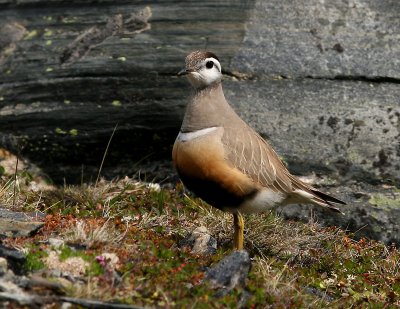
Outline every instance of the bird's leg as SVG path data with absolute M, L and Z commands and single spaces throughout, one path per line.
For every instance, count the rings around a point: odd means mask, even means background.
M 233 214 L 234 220 L 234 249 L 238 250 L 242 250 L 243 248 L 244 238 L 243 233 L 244 235 L 244 221 L 243 216 L 239 213 L 235 214 Z

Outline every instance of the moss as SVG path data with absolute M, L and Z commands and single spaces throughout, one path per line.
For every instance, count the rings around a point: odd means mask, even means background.
M 78 130 L 76 129 L 71 129 L 70 131 L 69 129 L 69 134 L 72 136 L 77 136 L 78 134 Z
M 58 127 L 55 129 L 55 132 L 58 134 L 63 134 L 63 135 L 68 133 L 64 130 Z M 53 146 L 57 146 L 59 145 L 53 144 Z
M 49 37 L 47 36 L 52 36 L 54 34 L 52 30 L 48 30 L 48 29 L 44 32 L 44 36 Z
M 26 261 L 24 267 L 25 271 L 31 272 L 39 270 L 44 268 L 45 266 L 43 259 L 44 258 L 48 256 L 47 252 L 39 247 L 34 245 L 32 245 L 29 250 L 28 254 L 26 256 Z
M 387 196 L 383 194 L 374 194 L 376 195 L 372 195 L 368 202 L 373 205 L 380 206 L 396 207 L 400 207 L 400 198 L 396 198 Z
M 36 30 L 32 30 L 30 31 L 25 35 L 24 40 L 29 40 L 37 36 L 38 35 L 38 31 Z
M 120 100 L 113 100 L 111 104 L 116 107 L 120 107 L 122 104 Z
M 144 307 L 209 308 L 235 308 L 241 302 L 245 308 L 320 308 L 324 307 L 343 308 L 354 307 L 387 308 L 399 306 L 400 289 L 399 250 L 368 239 L 354 240 L 351 236 L 336 228 L 323 228 L 314 223 L 284 221 L 272 213 L 246 217 L 246 248 L 252 256 L 252 267 L 246 282 L 246 288 L 237 288 L 222 297 L 215 297 L 216 291 L 203 281 L 205 271 L 231 252 L 232 238 L 231 216 L 211 208 L 203 202 L 187 195 L 180 184 L 171 189 L 153 190 L 148 184 L 138 183 L 130 178 L 117 181 L 101 181 L 95 186 L 86 185 L 57 188 L 51 193 L 37 193 L 38 204 L 30 194 L 28 203 L 48 213 L 44 227 L 36 239 L 20 240 L 20 246 L 29 248 L 27 267 L 31 270 L 43 267 L 42 261 L 46 251 L 45 237 L 68 235 L 78 220 L 90 223 L 93 228 L 107 224 L 124 237 L 83 250 L 75 250 L 67 246 L 60 250 L 60 261 L 72 257 L 80 257 L 91 265 L 82 279 L 86 281 L 91 291 L 74 290 L 68 291 L 68 296 L 117 301 Z M 176 245 L 182 238 L 199 225 L 205 225 L 218 242 L 218 250 L 213 256 L 198 256 Z M 114 270 L 98 263 L 95 257 L 105 252 L 114 253 L 120 260 Z M 121 275 L 119 283 L 115 283 L 115 272 Z M 40 239 L 41 247 L 29 245 Z
M 356 163 L 359 162 L 360 158 L 359 154 L 357 154 L 359 153 L 355 151 L 351 151 L 348 153 L 348 157 L 349 159 L 352 163 Z
M 60 253 L 59 257 L 60 261 L 64 261 L 72 257 L 79 257 L 83 259 L 84 261 L 89 263 L 89 266 L 87 270 L 87 275 L 90 276 L 98 276 L 102 274 L 103 274 L 104 270 L 101 265 L 97 262 L 95 253 L 86 253 L 85 251 L 81 250 L 75 250 L 71 248 L 68 246 L 63 246 Z

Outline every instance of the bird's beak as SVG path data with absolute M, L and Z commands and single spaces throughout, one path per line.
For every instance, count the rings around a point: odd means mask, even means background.
M 183 69 L 177 73 L 177 76 L 182 76 L 187 75 L 195 71 L 191 69 Z

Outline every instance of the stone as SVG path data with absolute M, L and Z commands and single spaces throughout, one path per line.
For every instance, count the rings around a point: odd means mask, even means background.
M 338 184 L 343 184 L 350 180 L 374 184 L 384 181 L 400 185 L 400 162 L 398 121 L 400 121 L 400 107 L 398 99 L 400 95 L 400 85 L 388 83 L 368 83 L 357 81 L 338 82 L 327 80 L 299 79 L 287 80 L 270 80 L 240 81 L 228 80 L 224 83 L 226 96 L 240 115 L 268 140 L 288 165 L 291 172 L 300 175 L 307 175 L 313 172 L 320 175 L 325 175 L 336 180 Z
M 294 219 L 308 222 L 311 217 L 317 222 L 326 226 L 338 226 L 345 230 L 356 231 L 354 237 L 358 239 L 364 237 L 381 241 L 389 245 L 393 244 L 400 245 L 400 225 L 399 221 L 400 215 L 400 193 L 395 187 L 378 190 L 377 187 L 360 183 L 351 185 L 335 187 L 326 192 L 336 196 L 341 196 L 345 200 L 352 201 L 347 205 L 339 206 L 345 215 L 333 213 L 321 207 L 309 205 L 290 205 L 280 208 L 278 211 L 282 216 L 288 219 Z M 359 195 L 359 191 L 368 191 L 368 195 Z
M 49 238 L 48 241 L 49 245 L 53 247 L 53 248 L 57 250 L 58 249 L 59 249 L 64 246 L 65 242 L 63 239 L 55 238 Z
M 40 228 L 43 227 L 44 223 L 42 222 L 24 222 L 7 219 L 4 219 L 0 218 L 0 235 L 6 237 L 25 237 L 32 236 L 36 233 L 37 233 Z
M 209 282 L 214 289 L 218 289 L 217 296 L 221 296 L 226 295 L 230 291 L 236 287 L 245 287 L 245 281 L 247 277 L 250 270 L 251 263 L 249 255 L 247 251 L 242 250 L 240 251 L 235 251 L 231 254 L 225 257 L 219 262 L 210 269 L 206 271 L 204 280 Z
M 5 275 L 8 269 L 8 264 L 7 259 L 3 258 L 5 257 L 0 257 L 0 277 L 4 275 L 4 273 Z
M 0 5 L 0 28 L 8 33 L 4 38 L 13 37 L 0 44 L 0 111 L 0 144 L 15 153 L 19 153 L 37 163 L 54 181 L 80 182 L 82 174 L 88 179 L 96 175 L 107 143 L 116 124 L 119 124 L 107 157 L 110 172 L 124 161 L 128 163 L 136 162 L 150 153 L 156 153 L 159 159 L 169 157 L 169 147 L 178 127 L 183 110 L 186 83 L 175 76 L 183 64 L 186 53 L 195 48 L 208 45 L 218 47 L 219 55 L 227 64 L 241 44 L 244 33 L 244 23 L 254 4 L 254 0 L 244 2 L 236 0 L 218 4 L 224 11 L 225 18 L 221 19 L 221 14 L 214 1 L 206 0 L 199 6 L 174 1 L 141 3 L 129 2 L 109 2 L 105 5 L 82 6 L 80 2 L 72 0 L 66 5 L 61 1 L 51 2 L 51 10 L 48 9 L 49 0 L 35 0 L 34 14 L 25 8 L 33 3 L 29 0 L 16 3 L 12 0 L 3 0 Z M 204 37 L 204 29 L 230 29 L 227 33 L 220 30 Z M 177 13 L 185 10 L 185 16 L 176 23 Z M 13 28 L 23 34 L 15 37 Z M 12 49 L 6 49 L 11 42 L 16 46 Z M 179 38 L 173 46 L 170 38 Z M 153 11 L 158 15 L 152 19 Z M 86 167 L 82 173 L 82 163 Z M 194 19 L 198 24 L 193 27 Z
M 232 64 L 238 71 L 247 72 L 258 75 L 278 75 L 288 77 L 304 77 L 309 76 L 321 78 L 350 77 L 392 78 L 396 79 L 400 78 L 400 63 L 397 59 L 400 52 L 399 38 L 397 37 L 400 27 L 399 19 L 400 5 L 399 1 L 388 1 L 384 3 L 374 0 L 356 0 L 327 2 L 323 1 L 291 0 L 275 0 L 269 1 L 257 0 L 247 23 L 243 44 L 233 59 Z
M 9 267 L 15 274 L 20 275 L 23 273 L 23 265 L 24 265 L 26 261 L 26 257 L 24 253 L 20 251 L 13 248 L 7 247 L 1 244 L 0 245 L 0 257 L 2 257 L 6 259 Z
M 80 257 L 69 257 L 63 261 L 60 261 L 58 253 L 54 251 L 50 251 L 48 255 L 44 260 L 45 263 L 49 270 L 57 270 L 61 271 L 62 275 L 65 276 L 79 277 L 83 275 L 88 267 L 89 263 L 85 261 Z
M 29 305 L 31 306 L 36 303 L 36 297 L 27 293 L 26 293 L 22 290 L 20 290 L 16 292 L 15 291 L 11 292 L 0 292 L 0 304 L 2 300 L 3 301 L 15 301 L 19 303 L 21 305 Z M 1 288 L 3 288 L 3 286 L 0 281 Z
M 28 222 L 35 220 L 40 220 L 45 218 L 45 214 L 39 211 L 35 212 L 19 212 L 13 211 L 3 208 L 0 207 L 0 218 L 13 220 L 17 221 L 21 221 Z
M 194 254 L 205 255 L 211 255 L 216 253 L 217 247 L 217 243 L 216 239 L 209 234 L 209 232 L 205 226 L 201 226 L 196 228 L 192 233 L 185 238 L 180 241 L 179 244 L 180 247 L 187 247 L 191 248 L 191 252 Z
M 45 224 L 37 220 L 44 219 L 44 215 L 41 212 L 33 213 L 16 212 L 8 210 L 9 209 L 0 208 L 0 236 L 9 237 L 25 237 L 32 236 Z

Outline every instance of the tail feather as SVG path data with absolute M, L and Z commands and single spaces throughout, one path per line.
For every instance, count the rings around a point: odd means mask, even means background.
M 329 204 L 329 202 L 331 202 L 339 204 L 346 205 L 346 203 L 336 198 L 322 192 L 315 189 L 311 189 L 311 192 L 315 194 L 317 196 L 322 199 Z
M 346 205 L 346 203 L 340 200 L 322 192 L 315 189 L 311 189 L 311 191 L 316 197 L 313 201 L 322 206 L 329 208 L 330 210 L 344 214 L 339 208 L 335 207 L 334 203 L 339 204 Z
M 308 185 L 301 181 L 293 175 L 289 174 L 289 178 L 292 180 L 292 184 L 295 189 L 293 193 L 298 197 L 300 196 L 303 202 L 311 202 L 319 205 L 323 207 L 326 207 L 336 212 L 343 213 L 343 212 L 333 204 L 339 204 L 346 205 L 346 203 L 338 199 L 320 191 Z M 296 197 L 293 199 L 296 200 Z

